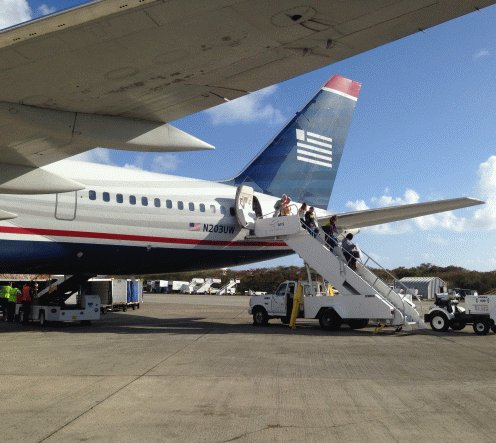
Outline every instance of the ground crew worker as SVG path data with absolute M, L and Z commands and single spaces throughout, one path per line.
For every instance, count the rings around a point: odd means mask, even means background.
M 27 282 L 23 287 L 21 299 L 22 299 L 23 319 L 23 323 L 28 323 L 28 321 L 30 317 L 31 307 L 32 297 L 33 291 L 31 287 Z
M 18 289 L 11 286 L 8 287 L 9 293 L 7 311 L 7 318 L 9 322 L 13 322 L 14 320 L 15 314 L 15 310 L 17 295 Z
M 7 286 L 2 286 L 0 289 L 0 309 L 2 312 L 4 321 L 6 320 L 8 307 L 9 295 L 10 293 Z

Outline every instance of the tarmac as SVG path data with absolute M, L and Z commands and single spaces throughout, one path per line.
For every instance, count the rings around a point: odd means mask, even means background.
M 0 322 L 0 441 L 45 442 L 89 441 L 122 442 L 410 442 L 493 442 L 496 438 L 496 334 L 476 336 L 469 325 L 461 332 L 435 333 L 429 330 L 397 334 L 388 328 L 374 335 L 374 328 L 333 332 L 321 330 L 316 322 L 301 322 L 294 332 L 274 319 L 268 327 L 254 327 L 246 310 L 248 297 L 165 295 L 145 295 L 145 301 L 139 310 L 106 314 L 91 326 L 70 325 L 25 326 Z

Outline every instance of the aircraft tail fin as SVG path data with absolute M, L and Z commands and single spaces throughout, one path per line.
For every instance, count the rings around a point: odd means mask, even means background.
M 319 208 L 327 209 L 329 200 L 342 154 L 348 130 L 360 90 L 362 84 L 334 74 L 308 103 L 238 176 L 228 182 L 237 186 L 244 184 L 252 187 L 257 191 L 276 196 L 286 194 L 296 201 L 300 201 Z

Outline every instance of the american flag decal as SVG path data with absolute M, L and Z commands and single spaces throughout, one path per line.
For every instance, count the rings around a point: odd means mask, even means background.
M 332 168 L 332 138 L 303 130 L 300 129 L 296 129 L 297 147 L 297 160 L 322 166 Z

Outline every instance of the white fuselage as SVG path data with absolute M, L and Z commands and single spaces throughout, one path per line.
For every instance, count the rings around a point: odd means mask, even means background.
M 16 218 L 0 222 L 0 237 L 4 266 L 0 266 L 0 271 L 21 273 L 48 272 L 104 274 L 154 273 L 235 265 L 285 255 L 292 252 L 284 242 L 271 240 L 251 240 L 245 238 L 249 232 L 239 226 L 234 210 L 236 187 L 214 182 L 167 175 L 103 165 L 65 160 L 49 166 L 47 170 L 73 179 L 85 185 L 85 189 L 74 193 L 35 195 L 0 195 L 0 208 L 16 214 Z M 276 197 L 255 193 L 264 214 L 272 213 Z

